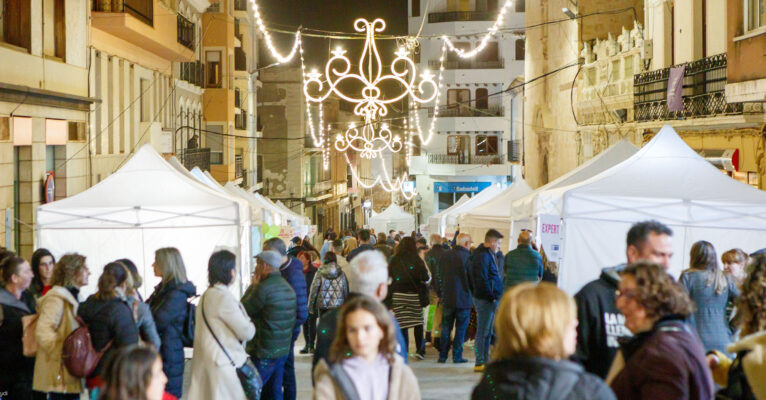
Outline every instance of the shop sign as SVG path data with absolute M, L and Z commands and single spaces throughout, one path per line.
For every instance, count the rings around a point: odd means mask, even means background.
M 434 192 L 439 193 L 464 193 L 479 192 L 488 187 L 493 183 L 489 182 L 434 182 Z

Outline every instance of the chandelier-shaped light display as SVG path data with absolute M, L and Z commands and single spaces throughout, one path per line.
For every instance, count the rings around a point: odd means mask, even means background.
M 405 48 L 400 48 L 390 66 L 391 73 L 383 75 L 383 65 L 375 41 L 375 33 L 385 30 L 385 23 L 381 18 L 370 22 L 362 18 L 355 20 L 354 27 L 357 32 L 366 32 L 364 49 L 360 57 L 358 73 L 351 73 L 352 64 L 345 55 L 346 51 L 340 48 L 332 51 L 332 56 L 326 64 L 324 76 L 316 71 L 309 72 L 304 82 L 304 93 L 309 101 L 322 102 L 333 93 L 342 99 L 354 104 L 354 114 L 363 118 L 364 124 L 360 127 L 352 126 L 343 134 L 336 136 L 335 147 L 339 152 L 350 149 L 360 152 L 360 156 L 369 159 L 378 157 L 384 149 L 398 153 L 403 147 L 401 138 L 392 134 L 387 124 L 376 122 L 388 113 L 388 105 L 396 102 L 408 96 L 416 102 L 423 103 L 433 100 L 437 94 L 437 85 L 434 79 L 434 75 L 427 70 L 422 73 L 418 83 L 416 67 Z M 349 94 L 340 89 L 341 84 L 354 82 L 361 84 L 362 88 L 358 96 Z M 384 99 L 381 87 L 391 81 L 402 90 Z M 318 95 L 311 95 L 312 87 Z

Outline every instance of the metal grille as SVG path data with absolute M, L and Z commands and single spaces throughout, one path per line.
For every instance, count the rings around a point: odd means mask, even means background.
M 687 63 L 683 79 L 683 111 L 673 112 L 669 111 L 667 105 L 667 92 L 670 67 L 634 75 L 634 117 L 636 121 L 665 120 L 695 118 L 722 115 L 743 114 L 743 103 L 727 103 L 725 97 L 726 74 L 727 60 L 726 53 L 723 53 Z
M 431 164 L 503 164 L 504 162 L 501 155 L 469 155 L 447 154 L 440 154 L 428 153 L 428 162 Z
M 201 148 L 193 149 L 187 148 L 180 151 L 180 157 L 183 161 L 184 167 L 190 170 L 197 166 L 203 171 L 210 170 L 211 151 L 210 148 Z
M 177 16 L 177 41 L 182 45 L 192 50 L 196 49 L 195 48 L 195 39 L 194 24 L 190 20 L 179 14 Z

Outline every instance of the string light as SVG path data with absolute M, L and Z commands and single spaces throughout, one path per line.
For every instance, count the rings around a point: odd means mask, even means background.
M 343 100 L 355 104 L 354 114 L 364 118 L 364 122 L 361 131 L 353 125 L 343 134 L 336 135 L 335 146 L 338 151 L 345 151 L 349 148 L 359 152 L 362 158 L 376 158 L 386 149 L 397 153 L 402 147 L 401 138 L 392 134 L 385 123 L 379 125 L 374 122 L 388 114 L 388 104 L 397 102 L 406 96 L 418 103 L 424 103 L 433 100 L 438 93 L 433 74 L 427 70 L 420 75 L 421 81 L 417 83 L 416 65 L 409 56 L 408 50 L 403 47 L 395 52 L 396 57 L 390 64 L 391 74 L 382 75 L 383 66 L 375 41 L 375 33 L 385 30 L 385 23 L 381 18 L 370 22 L 362 18 L 355 21 L 354 27 L 357 32 L 366 32 L 365 46 L 360 56 L 358 73 L 350 73 L 352 63 L 345 55 L 346 51 L 339 47 L 331 52 L 333 56 L 326 62 L 324 77 L 328 86 L 325 92 L 325 81 L 319 78 L 324 76 L 315 70 L 308 73 L 304 85 L 304 94 L 310 101 L 321 102 L 334 93 Z M 388 98 L 383 98 L 379 85 L 388 82 L 396 82 L 404 88 L 401 92 Z M 346 93 L 339 88 L 340 83 L 352 81 L 362 84 L 361 97 L 355 97 Z M 320 95 L 314 96 L 309 92 L 312 84 Z M 430 96 L 424 96 L 429 86 L 432 88 Z
M 407 200 L 411 199 L 417 193 L 413 191 L 411 192 L 404 190 L 404 184 L 407 180 L 407 172 L 404 173 L 401 178 L 397 178 L 392 182 L 385 166 L 385 163 L 382 157 L 379 157 L 384 173 L 384 180 L 381 176 L 377 176 L 374 181 L 370 184 L 365 183 L 358 175 L 353 165 L 349 159 L 347 153 L 344 153 L 344 158 L 352 173 L 352 176 L 357 183 L 365 189 L 369 189 L 379 185 L 384 190 L 389 193 L 398 191 L 401 192 L 403 197 Z
M 507 0 L 501 8 L 493 25 L 489 28 L 487 33 L 482 38 L 479 43 L 480 44 L 470 51 L 466 51 L 463 49 L 455 47 L 452 41 L 448 37 L 447 35 L 442 35 L 441 38 L 445 44 L 446 44 L 450 51 L 455 52 L 460 58 L 470 58 L 474 57 L 486 47 L 490 40 L 498 31 L 499 27 L 503 24 L 506 12 L 509 10 L 512 5 L 512 0 Z
M 298 48 L 302 48 L 301 41 L 301 33 L 299 29 L 295 33 L 295 39 L 291 50 L 286 57 L 282 55 L 276 50 L 270 34 L 267 30 L 261 18 L 260 12 L 255 0 L 250 0 L 251 4 L 253 8 L 257 26 L 263 35 L 267 47 L 275 59 L 280 63 L 289 63 L 295 55 Z

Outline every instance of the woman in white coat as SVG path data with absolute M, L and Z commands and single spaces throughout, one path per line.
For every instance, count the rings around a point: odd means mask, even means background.
M 187 400 L 198 400 L 221 399 L 242 400 L 246 398 L 234 367 L 211 333 L 210 328 L 237 366 L 243 365 L 248 356 L 242 343 L 254 337 L 255 328 L 241 304 L 229 290 L 229 286 L 235 281 L 236 267 L 236 256 L 228 251 L 218 251 L 211 256 L 208 264 L 209 282 L 210 286 L 203 295 L 196 309 L 195 337 L 191 373 L 191 384 L 186 396 Z M 202 315 L 203 307 L 208 325 Z

